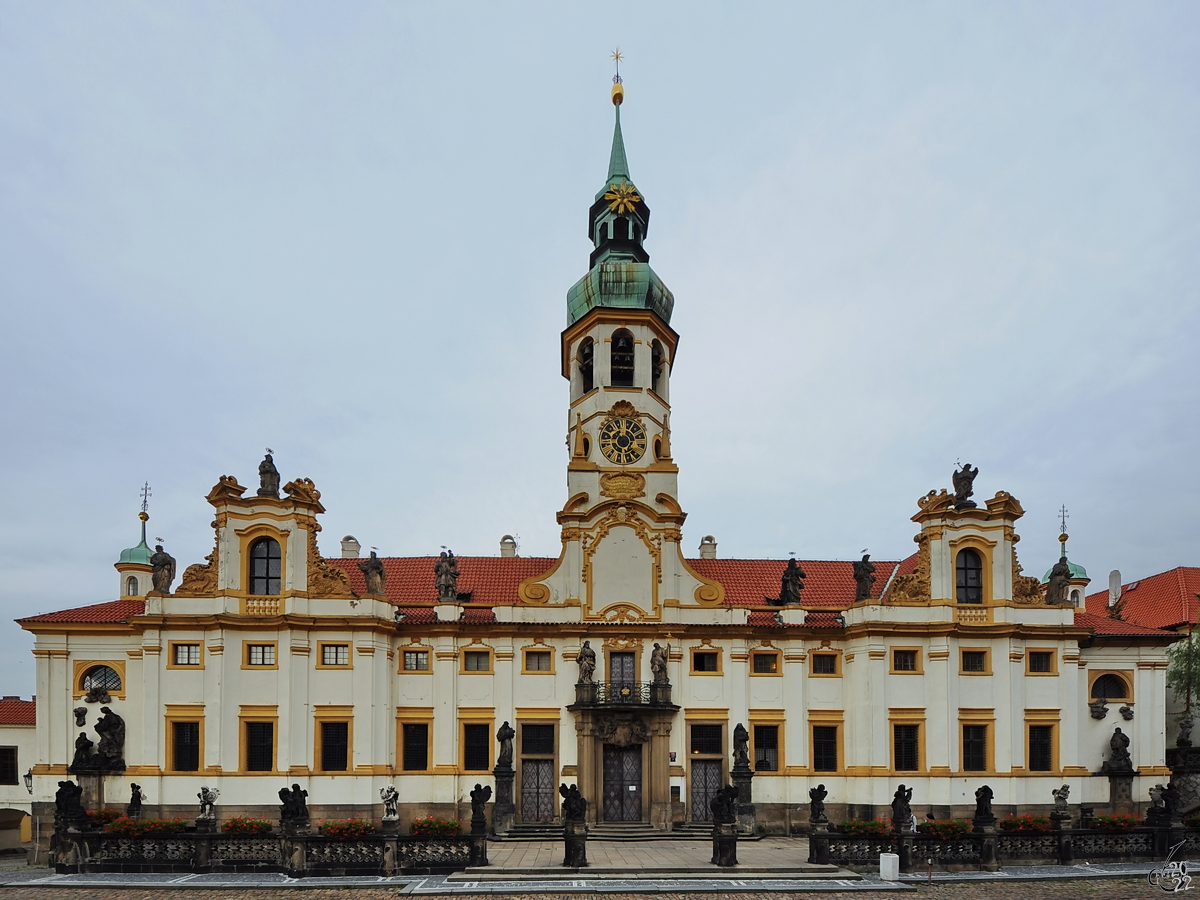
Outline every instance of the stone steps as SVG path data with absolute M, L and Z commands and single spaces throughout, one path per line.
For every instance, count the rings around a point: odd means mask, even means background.
M 492 882 L 522 880 L 550 881 L 588 879 L 629 880 L 690 879 L 702 878 L 752 880 L 799 880 L 822 879 L 861 880 L 862 876 L 833 865 L 819 865 L 803 863 L 794 863 L 778 868 L 740 865 L 726 869 L 708 865 L 693 868 L 673 867 L 590 866 L 586 868 L 544 867 L 476 867 L 454 873 L 446 877 L 447 882 Z

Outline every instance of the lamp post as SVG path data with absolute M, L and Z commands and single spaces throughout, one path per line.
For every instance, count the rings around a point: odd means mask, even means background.
M 33 776 L 32 769 L 29 769 L 23 777 L 24 783 L 29 794 L 32 795 L 33 791 Z

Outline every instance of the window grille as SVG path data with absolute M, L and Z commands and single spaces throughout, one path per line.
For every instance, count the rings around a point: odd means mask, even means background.
M 200 767 L 200 727 L 199 722 L 173 722 L 173 755 L 172 766 L 175 771 L 198 771 Z
M 490 756 L 490 726 L 482 724 L 468 724 L 463 726 L 463 768 L 467 771 L 485 771 L 489 768 Z
M 320 730 L 321 734 L 321 768 L 325 771 L 346 771 L 348 767 L 349 733 L 349 722 L 322 722 Z
M 548 724 L 524 724 L 522 728 L 522 754 L 551 755 L 555 752 L 555 730 L 556 726 Z
M 723 746 L 723 725 L 702 725 L 698 724 L 690 726 L 691 754 L 711 754 L 722 755 L 724 751 Z
M 754 725 L 753 730 L 753 748 L 756 771 L 763 771 L 774 772 L 779 770 L 779 727 L 775 725 Z
M 256 595 L 276 595 L 280 594 L 281 560 L 281 552 L 278 542 L 270 538 L 263 538 L 253 543 L 250 554 L 250 567 L 249 593 Z
M 247 722 L 246 727 L 246 767 L 248 771 L 272 771 L 274 764 L 274 723 L 268 722 Z
M 813 766 L 815 771 L 824 772 L 838 772 L 838 757 L 837 726 L 813 726 Z
M 894 728 L 894 742 L 895 770 L 900 771 L 919 771 L 919 724 L 902 725 L 896 724 Z
M 403 755 L 402 766 L 404 771 L 426 771 L 429 767 L 428 750 L 429 728 L 428 724 L 420 723 L 405 723 L 403 727 Z

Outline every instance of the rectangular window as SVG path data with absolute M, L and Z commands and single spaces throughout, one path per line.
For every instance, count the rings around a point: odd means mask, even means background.
M 814 653 L 812 656 L 812 672 L 816 675 L 837 675 L 837 654 L 833 653 Z
M 463 769 L 467 771 L 487 771 L 490 763 L 490 726 L 485 724 L 465 724 L 463 728 Z
M 320 723 L 321 755 L 321 770 L 326 771 L 347 771 L 348 767 L 349 743 L 349 722 L 340 722 L 328 721 Z
M 987 770 L 987 725 L 962 725 L 962 749 L 963 771 L 979 772 Z
M 896 771 L 919 771 L 919 724 L 895 724 L 894 729 L 894 750 L 895 762 L 894 767 Z
M 200 771 L 200 722 L 187 722 L 175 721 L 171 723 L 172 729 L 172 767 L 175 771 L 186 772 Z
M 272 667 L 276 665 L 276 648 L 274 644 L 249 644 L 247 652 L 247 662 L 249 666 L 259 666 Z
M 1029 771 L 1053 771 L 1053 750 L 1052 745 L 1054 725 L 1029 725 Z
M 18 747 L 0 747 L 0 784 L 13 785 L 19 784 Z
M 693 663 L 692 668 L 693 672 L 718 672 L 718 653 L 714 651 L 693 651 L 692 658 Z
M 272 771 L 274 766 L 274 722 L 246 722 L 245 726 L 246 752 L 246 771 Z
M 697 724 L 690 727 L 691 746 L 691 754 L 712 754 L 723 755 L 723 725 L 705 725 Z
M 1053 670 L 1053 651 L 1029 651 L 1028 655 L 1029 667 L 1029 671 L 1033 673 L 1051 673 Z
M 200 661 L 200 647 L 198 643 L 181 643 L 174 645 L 173 663 L 177 666 L 198 666 Z
M 775 772 L 779 770 L 779 725 L 753 725 L 753 742 L 754 766 L 756 771 L 764 772 Z
M 552 665 L 551 651 L 525 651 L 525 670 L 535 672 L 550 672 Z
M 838 772 L 838 726 L 834 725 L 825 726 L 821 725 L 814 725 L 812 729 L 813 735 L 813 765 L 814 771 L 823 772 Z
M 348 666 L 350 661 L 348 644 L 324 644 L 321 648 L 321 655 L 322 665 L 327 666 Z
M 403 771 L 426 771 L 429 767 L 429 725 L 425 723 L 405 723 L 402 728 L 403 751 L 402 762 Z
M 553 755 L 555 751 L 555 726 L 550 724 L 524 724 L 522 728 L 522 753 L 536 755 Z
M 491 668 L 491 656 L 490 651 L 466 651 L 464 654 L 464 670 L 470 672 L 490 672 Z
M 752 654 L 752 670 L 754 674 L 777 674 L 779 669 L 778 654 L 774 652 L 757 652 Z
M 405 650 L 403 656 L 403 667 L 405 671 L 430 671 L 430 655 L 428 651 L 420 650 L 421 651 Z
M 893 670 L 897 672 L 917 672 L 917 650 L 893 650 Z
M 966 673 L 987 673 L 987 655 L 986 651 L 962 650 L 962 671 Z

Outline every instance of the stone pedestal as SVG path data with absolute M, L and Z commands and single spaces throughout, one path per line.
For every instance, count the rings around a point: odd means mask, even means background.
M 1166 749 L 1166 763 L 1172 773 L 1169 783 L 1174 787 L 1176 796 L 1175 807 L 1181 810 L 1191 810 L 1200 805 L 1200 748 L 1188 746 L 1184 747 L 1177 746 Z
M 211 817 L 198 817 L 195 822 L 195 828 L 198 833 L 212 833 L 216 832 L 216 819 Z
M 479 867 L 490 865 L 487 854 L 487 838 L 486 833 L 474 834 L 473 832 L 470 852 L 469 865 L 472 867 Z
M 901 873 L 911 873 L 913 870 L 914 848 L 914 834 L 910 831 L 906 831 L 901 833 L 898 839 L 898 843 L 899 869 Z
M 582 868 L 588 866 L 586 850 L 587 838 L 587 826 L 585 822 L 573 820 L 567 820 L 564 824 L 564 840 L 565 850 L 563 866 L 569 868 Z
M 830 858 L 829 838 L 827 822 L 813 822 L 810 827 L 809 848 L 809 855 L 808 862 L 812 864 L 829 864 Z
M 753 771 L 746 765 L 734 766 L 731 772 L 731 780 L 738 792 L 737 811 L 738 819 L 737 823 L 738 833 L 748 835 L 755 835 L 757 831 L 756 809 L 752 801 L 752 779 L 754 775 Z
M 980 866 L 983 871 L 998 871 L 1000 867 L 998 860 L 998 838 L 994 815 L 990 824 L 976 824 L 973 830 L 980 838 Z
M 399 832 L 400 821 L 399 818 L 390 818 L 384 817 L 381 822 L 381 831 L 386 834 L 395 834 Z
M 1109 783 L 1109 802 L 1110 810 L 1115 813 L 1133 813 L 1135 809 L 1132 794 L 1132 788 L 1134 773 L 1132 767 L 1109 767 L 1107 763 L 1102 767 L 1101 773 L 1107 776 Z
M 737 854 L 737 844 L 738 826 L 735 822 L 727 824 L 714 824 L 712 836 L 713 846 L 712 863 L 719 867 L 732 867 L 738 865 Z
M 514 781 L 515 775 L 514 769 L 510 765 L 502 766 L 497 765 L 493 771 L 496 787 L 492 826 L 494 834 L 505 834 L 512 829 L 515 823 Z

